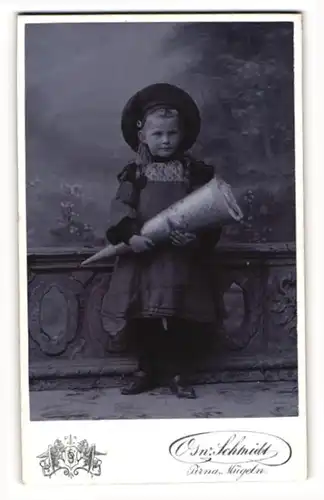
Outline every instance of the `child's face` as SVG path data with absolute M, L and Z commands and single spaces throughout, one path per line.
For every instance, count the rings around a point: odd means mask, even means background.
M 139 133 L 139 140 L 147 145 L 152 155 L 167 158 L 176 152 L 179 146 L 181 139 L 181 134 L 178 116 L 170 117 L 160 116 L 152 114 L 148 116 L 143 128 Z

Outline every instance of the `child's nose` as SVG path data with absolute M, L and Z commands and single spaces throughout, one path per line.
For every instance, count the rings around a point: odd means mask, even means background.
M 164 135 L 162 141 L 163 139 L 163 144 L 168 144 L 169 142 L 169 136 L 168 135 Z

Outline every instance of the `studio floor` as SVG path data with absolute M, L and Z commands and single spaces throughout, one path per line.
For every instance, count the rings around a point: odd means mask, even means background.
M 30 396 L 31 420 L 37 421 L 41 420 L 122 419 L 151 418 L 244 418 L 284 416 L 296 416 L 298 404 L 297 382 L 246 382 L 211 384 L 196 386 L 197 400 L 180 400 L 173 396 L 167 388 L 162 388 L 146 393 L 134 396 L 121 396 L 119 388 L 108 388 L 85 390 L 63 390 L 31 391 Z

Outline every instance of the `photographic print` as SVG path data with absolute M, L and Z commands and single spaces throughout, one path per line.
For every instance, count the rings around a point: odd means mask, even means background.
M 21 352 L 23 469 L 25 482 L 49 481 L 125 483 L 207 481 L 257 481 L 300 478 L 305 475 L 306 452 L 304 346 L 301 85 L 301 16 L 277 14 L 149 15 L 83 15 L 18 15 L 18 136 Z

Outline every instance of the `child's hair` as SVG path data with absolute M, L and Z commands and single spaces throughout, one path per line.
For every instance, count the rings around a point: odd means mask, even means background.
M 141 167 L 145 167 L 152 162 L 152 156 L 150 151 L 148 147 L 145 143 L 139 142 L 138 148 L 137 150 L 136 157 L 135 161 L 137 165 Z
M 166 107 L 156 106 L 157 107 L 150 108 L 148 112 L 144 115 L 143 119 L 137 122 L 137 126 L 140 131 L 144 126 L 148 117 L 149 116 L 153 115 L 165 118 L 171 118 L 176 117 L 180 118 L 178 111 L 175 109 Z M 150 151 L 147 145 L 143 142 L 139 141 L 136 158 L 136 164 L 142 167 L 147 165 L 152 162 L 152 156 Z

